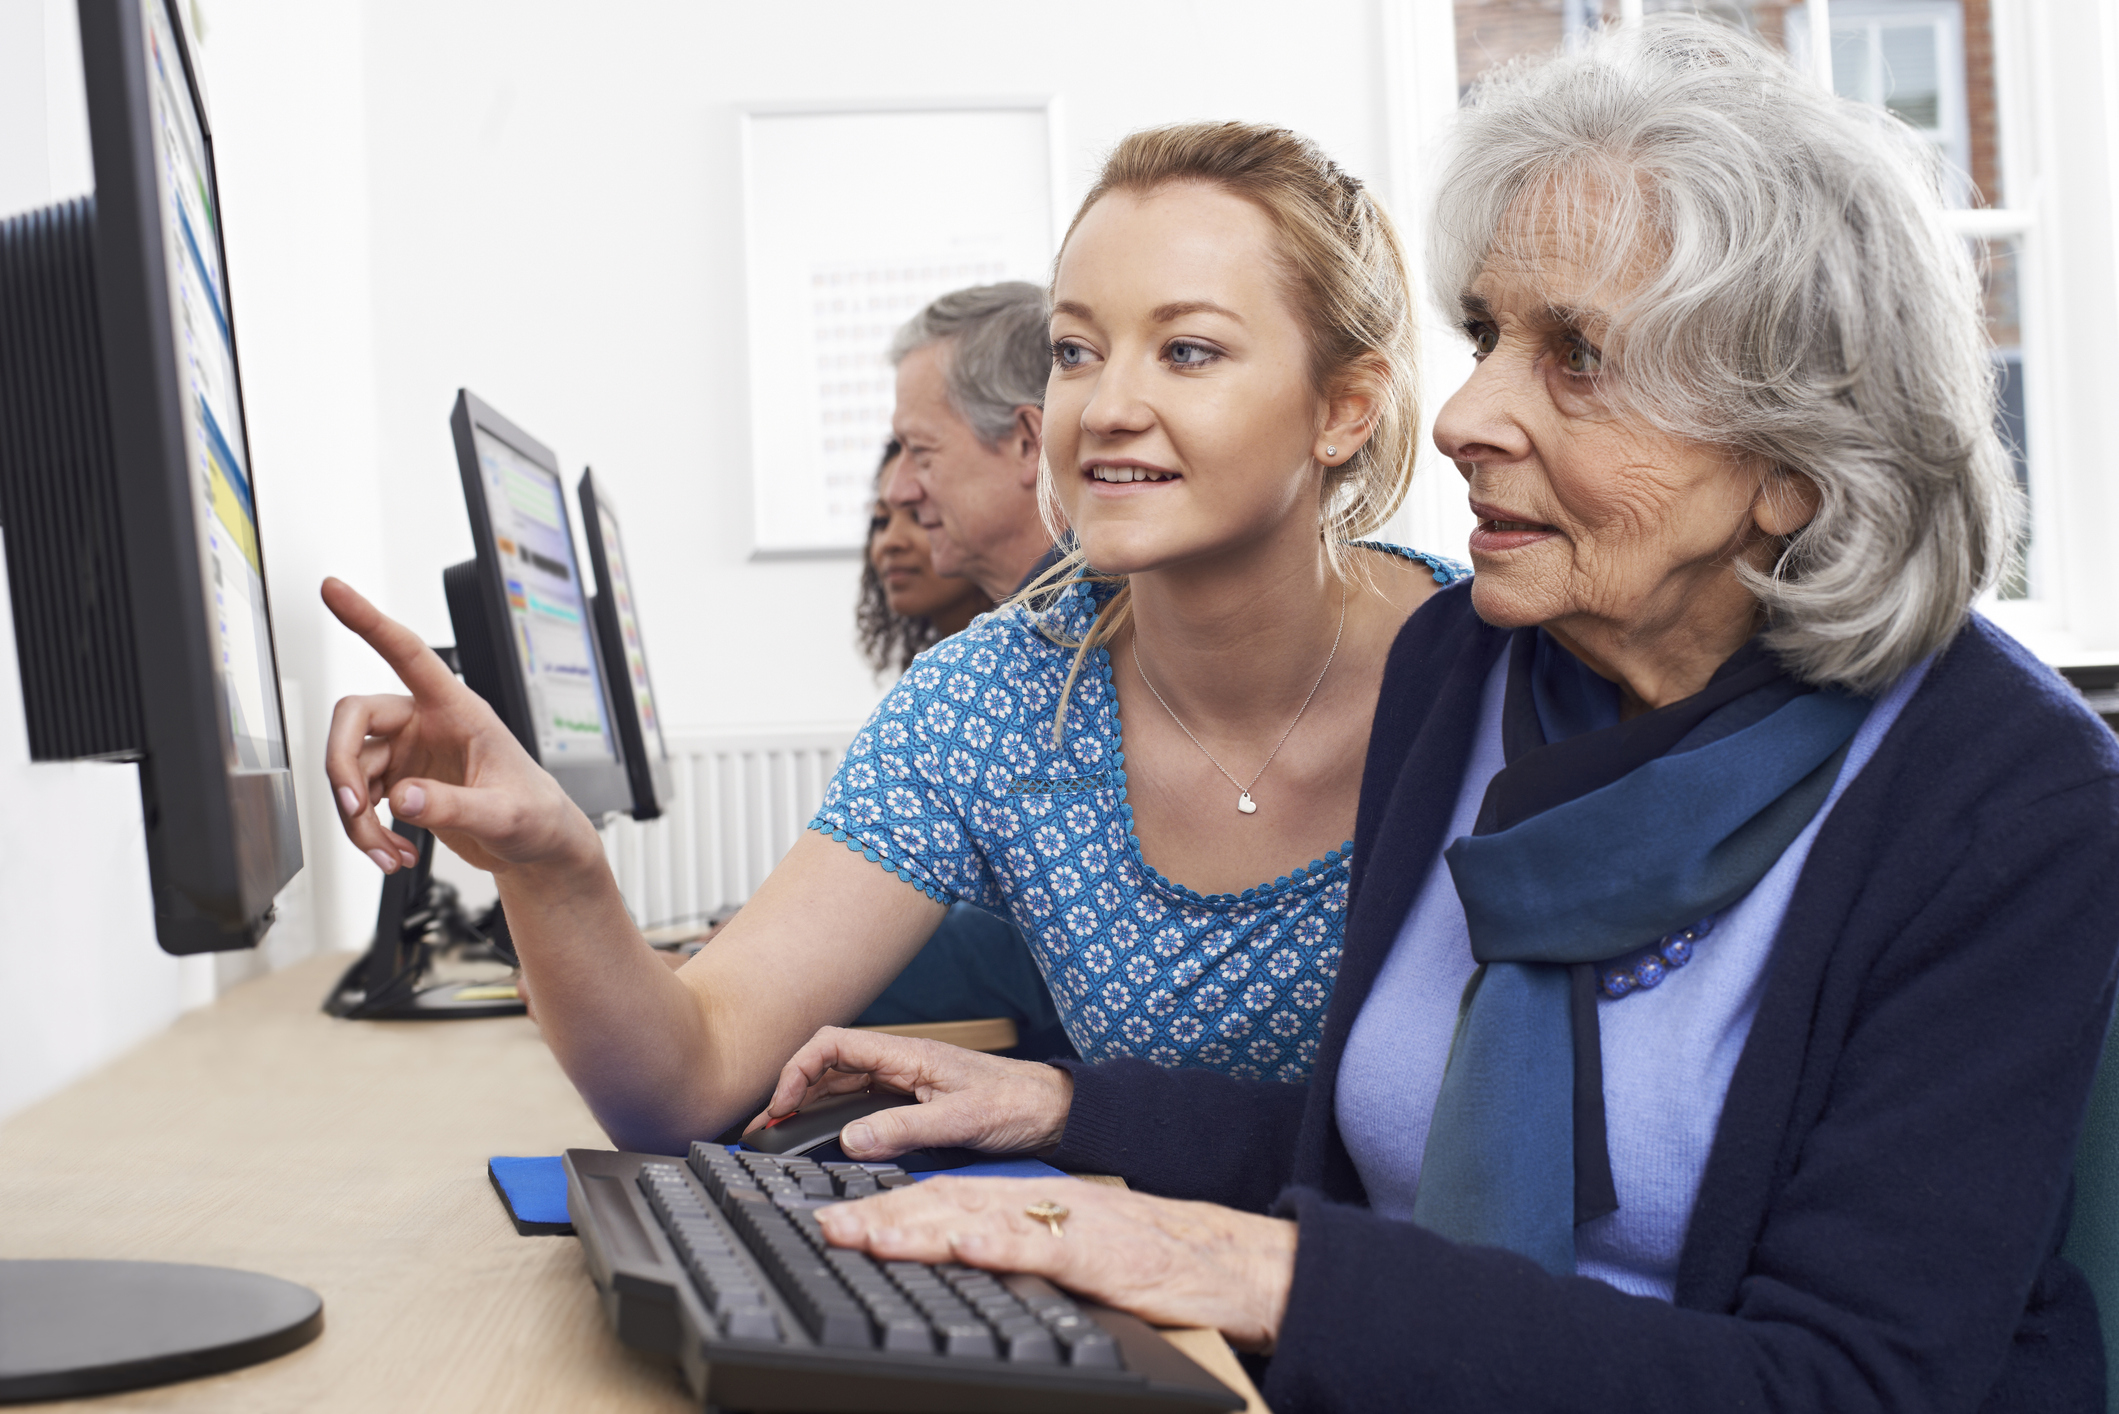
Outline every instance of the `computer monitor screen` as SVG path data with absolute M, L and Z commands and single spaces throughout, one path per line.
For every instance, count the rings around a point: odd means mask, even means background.
M 588 600 L 556 459 L 548 448 L 466 391 L 461 391 L 451 419 L 477 558 L 444 572 L 461 665 L 468 683 L 490 703 L 517 738 L 591 816 L 628 807 L 631 798 L 620 741 L 615 731 Z
M 598 590 L 592 609 L 608 678 L 613 685 L 613 707 L 633 793 L 633 814 L 636 819 L 654 819 L 673 795 L 671 772 L 649 672 L 637 601 L 622 540 L 618 513 L 592 471 L 584 471 L 577 490 Z
M 542 761 L 610 762 L 617 758 L 606 714 L 587 602 L 577 565 L 560 478 L 513 448 L 482 426 L 473 429 L 480 470 L 485 479 L 492 546 L 503 574 L 510 617 Z
M 183 392 L 181 407 L 194 515 L 209 576 L 204 585 L 236 767 L 281 768 L 287 764 L 253 493 L 218 214 L 203 133 L 169 14 L 160 0 L 145 3 L 151 129 L 172 314 L 167 326 Z
M 606 504 L 599 519 L 599 543 L 608 568 L 614 613 L 634 704 L 646 747 L 655 757 L 666 756 L 659 717 L 656 711 L 630 581 L 615 515 Z

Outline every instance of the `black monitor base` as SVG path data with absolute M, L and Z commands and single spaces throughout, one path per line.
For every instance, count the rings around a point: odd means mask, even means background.
M 0 1404 L 67 1398 L 156 1385 L 232 1370 L 274 1358 L 312 1341 L 323 1329 L 322 1300 L 307 1288 L 273 1277 L 218 1267 L 130 1261 L 0 1260 Z
M 477 981 L 444 983 L 369 1001 L 358 989 L 359 974 L 366 964 L 364 958 L 334 992 L 325 1010 L 349 1019 L 442 1020 L 525 1015 L 526 1008 L 513 984 Z
M 326 998 L 323 1010 L 333 1016 L 351 1019 L 442 1020 L 525 1015 L 526 1009 L 513 982 L 504 978 L 431 984 L 429 976 L 435 954 L 442 949 L 470 950 L 511 966 L 515 958 L 499 904 L 475 925 L 459 906 L 454 888 L 432 877 L 434 835 L 408 823 L 393 822 L 391 828 L 417 851 L 417 863 L 384 879 L 375 935 L 369 951 L 352 965 Z

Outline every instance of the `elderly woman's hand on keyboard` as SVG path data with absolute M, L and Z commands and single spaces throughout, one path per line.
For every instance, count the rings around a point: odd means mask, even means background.
M 1297 1240 L 1296 1223 L 1206 1203 L 1173 1200 L 1080 1181 L 939 1177 L 873 1197 L 817 1210 L 817 1220 L 833 1244 L 864 1250 L 879 1261 L 955 1262 L 996 1271 L 1034 1273 L 1081 1295 L 1160 1324 L 1216 1328 L 1241 1350 L 1269 1351 L 1275 1342 L 1292 1281 Z
M 877 1088 L 913 1095 L 921 1104 L 886 1110 L 845 1126 L 840 1146 L 852 1159 L 883 1160 L 923 1146 L 963 1146 L 994 1152 L 1046 1150 L 1058 1143 L 1072 1098 L 1072 1081 L 1065 1071 L 1052 1066 L 997 1057 L 935 1041 L 826 1026 L 785 1064 L 770 1103 L 749 1128 L 791 1115 L 816 1099 Z

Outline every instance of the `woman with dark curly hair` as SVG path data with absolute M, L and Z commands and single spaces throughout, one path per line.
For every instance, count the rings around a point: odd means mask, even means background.
M 878 676 L 902 673 L 920 651 L 968 626 L 971 620 L 994 605 L 971 579 L 939 576 L 933 569 L 926 533 L 909 509 L 889 505 L 878 496 L 871 520 L 856 612 L 858 646 Z M 903 448 L 893 439 L 886 447 L 875 480 L 880 490 Z

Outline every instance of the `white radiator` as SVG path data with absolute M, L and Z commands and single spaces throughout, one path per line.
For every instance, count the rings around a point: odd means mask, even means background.
M 697 922 L 748 899 L 807 826 L 857 727 L 797 731 L 729 733 L 668 738 L 675 797 L 657 820 L 641 823 L 626 817 L 614 817 L 602 831 L 605 848 L 628 907 L 643 929 Z

